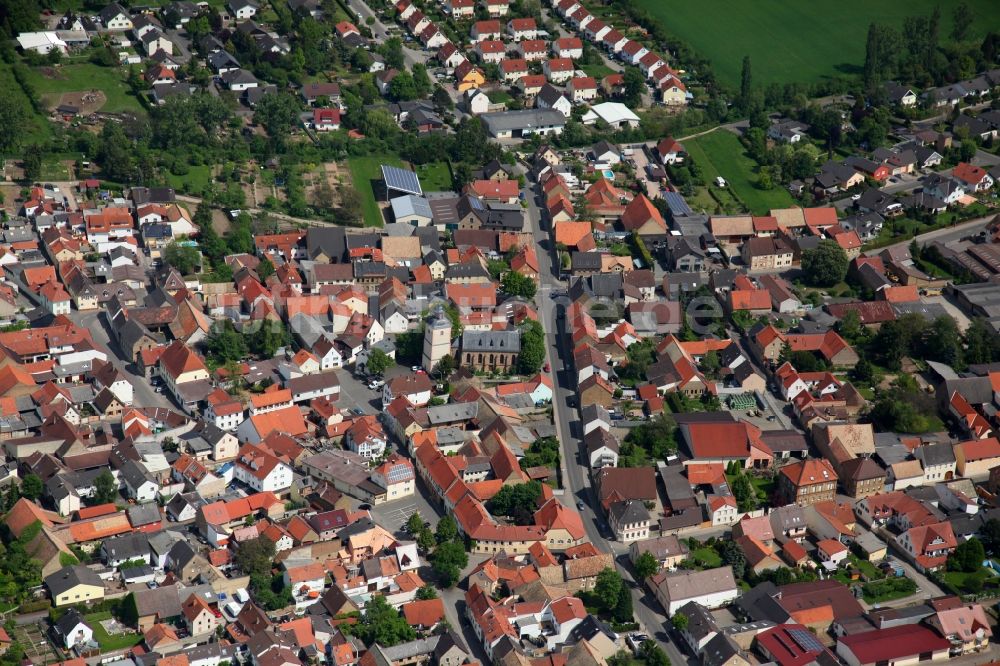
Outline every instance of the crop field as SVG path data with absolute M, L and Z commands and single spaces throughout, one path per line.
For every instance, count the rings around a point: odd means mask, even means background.
M 864 60 L 866 34 L 870 23 L 881 23 L 899 29 L 905 16 L 930 14 L 936 5 L 940 6 L 942 14 L 940 34 L 944 40 L 951 33 L 953 3 L 942 3 L 937 0 L 889 0 L 875 3 L 864 0 L 843 0 L 839 2 L 794 2 L 790 0 L 760 0 L 737 2 L 730 0 L 678 0 L 668 3 L 661 0 L 634 0 L 636 4 L 652 14 L 672 34 L 687 42 L 700 54 L 710 60 L 720 81 L 735 87 L 739 85 L 743 56 L 750 55 L 754 84 L 795 82 L 810 83 L 834 76 L 860 73 Z M 1000 14 L 995 0 L 965 0 L 974 16 L 973 34 L 980 40 L 988 31 L 1000 28 Z
M 756 215 L 763 215 L 773 208 L 781 208 L 794 205 L 794 201 L 786 189 L 780 186 L 770 190 L 761 190 L 756 187 L 756 163 L 747 155 L 737 136 L 727 131 L 719 130 L 694 139 L 684 141 L 684 146 L 690 156 L 701 168 L 710 187 L 717 187 L 714 183 L 716 177 L 721 175 L 727 182 L 729 189 Z

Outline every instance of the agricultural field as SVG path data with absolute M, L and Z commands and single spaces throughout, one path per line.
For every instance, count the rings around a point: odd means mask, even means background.
M 746 153 L 737 136 L 731 132 L 719 130 L 694 139 L 684 141 L 684 146 L 690 156 L 702 169 L 705 179 L 711 183 L 710 187 L 714 187 L 715 178 L 720 175 L 727 181 L 729 189 L 756 215 L 766 214 L 770 209 L 794 206 L 795 202 L 787 190 L 779 186 L 769 190 L 761 190 L 756 187 L 756 164 Z
M 867 29 L 871 22 L 880 23 L 899 28 L 905 16 L 930 14 L 936 5 L 942 9 L 941 39 L 950 34 L 952 23 L 951 10 L 954 5 L 933 0 L 891 0 L 875 3 L 859 0 L 846 0 L 835 3 L 798 3 L 785 0 L 757 0 L 753 2 L 733 2 L 729 0 L 682 0 L 666 3 L 661 0 L 634 0 L 636 4 L 658 19 L 669 32 L 688 43 L 701 55 L 710 60 L 719 79 L 730 86 L 738 88 L 743 56 L 750 55 L 752 64 L 753 80 L 756 85 L 791 82 L 812 83 L 833 76 L 860 73 L 864 58 Z M 1000 15 L 995 0 L 966 0 L 975 20 L 973 31 L 979 39 L 988 31 L 1000 28 Z
M 347 160 L 353 184 L 362 198 L 362 207 L 365 226 L 383 226 L 384 218 L 375 191 L 376 186 L 381 187 L 380 182 L 382 177 L 380 167 L 383 164 L 400 167 L 405 166 L 397 156 L 370 156 L 366 157 L 352 157 Z
M 94 95 L 98 100 L 103 95 L 103 102 L 94 109 L 107 113 L 131 112 L 142 113 L 143 107 L 137 98 L 132 95 L 120 69 L 102 67 L 89 63 L 83 63 L 52 67 L 37 67 L 29 69 L 31 76 L 29 80 L 38 94 L 51 109 L 63 102 L 78 105 L 82 102 L 86 105 L 89 100 L 81 99 L 80 93 Z

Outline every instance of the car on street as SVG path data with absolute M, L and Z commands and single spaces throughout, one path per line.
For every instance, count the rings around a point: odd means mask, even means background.
M 583 502 L 578 500 L 576 504 L 578 511 L 582 512 L 585 510 L 585 506 Z
M 364 411 L 362 409 L 355 407 L 356 408 L 351 408 L 349 411 L 353 414 L 357 416 L 359 416 L 364 415 Z
M 550 363 L 546 362 L 543 367 L 543 370 L 547 373 L 551 372 L 551 367 Z

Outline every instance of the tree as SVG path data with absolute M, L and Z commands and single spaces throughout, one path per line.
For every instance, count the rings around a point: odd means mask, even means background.
M 18 149 L 25 134 L 24 127 L 27 117 L 25 105 L 19 96 L 11 94 L 0 95 L 0 155 L 9 155 Z M 0 15 L 4 15 L 1 10 Z
M 457 523 L 451 515 L 446 515 L 438 521 L 435 533 L 438 544 L 456 540 L 458 536 L 458 530 Z
M 596 578 L 594 589 L 594 595 L 604 609 L 609 611 L 615 608 L 618 602 L 621 589 L 625 586 L 619 573 L 614 568 L 606 567 L 599 572 Z
M 414 630 L 397 610 L 392 607 L 383 595 L 375 595 L 366 604 L 363 614 L 354 625 L 344 625 L 349 631 L 360 639 L 367 645 L 377 644 L 388 647 L 417 638 Z
M 623 84 L 624 88 L 623 103 L 631 107 L 637 107 L 641 105 L 642 95 L 646 88 L 646 84 L 645 79 L 639 69 L 635 67 L 627 67 L 623 76 Z
M 969 31 L 974 22 L 974 17 L 971 9 L 964 1 L 953 9 L 953 24 L 951 36 L 953 41 L 961 42 L 969 37 Z
M 41 174 L 42 160 L 41 151 L 39 146 L 32 145 L 27 148 L 22 161 L 25 182 L 34 183 L 39 179 Z
M 980 538 L 985 550 L 991 555 L 996 555 L 1000 550 L 1000 519 L 990 518 L 984 525 L 980 532 Z
M 368 361 L 366 367 L 369 374 L 379 376 L 383 375 L 386 370 L 394 365 L 394 361 L 386 353 L 380 349 L 372 349 L 369 354 Z
M 834 240 L 826 239 L 820 241 L 816 248 L 804 251 L 802 255 L 802 266 L 805 281 L 812 286 L 827 287 L 837 284 L 845 278 L 849 265 L 849 260 L 844 250 Z
M 431 557 L 433 569 L 442 587 L 450 588 L 457 582 L 461 574 L 461 569 L 468 565 L 468 557 L 462 543 L 458 541 L 447 541 L 438 545 Z
M 983 545 L 977 538 L 973 537 L 956 547 L 952 554 L 948 556 L 947 565 L 949 570 L 971 573 L 980 569 L 985 558 L 985 550 Z
M 433 586 L 425 585 L 418 589 L 416 596 L 416 600 L 430 600 L 437 599 L 438 595 L 436 590 Z
M 417 536 L 424 527 L 424 520 L 417 511 L 408 518 L 406 525 L 408 533 L 412 536 Z
M 450 354 L 445 354 L 439 361 L 433 370 L 433 373 L 443 380 L 446 380 L 454 371 L 456 367 L 454 357 Z
M 670 661 L 663 649 L 655 642 L 651 640 L 647 640 L 642 643 L 640 647 L 640 654 L 646 666 L 670 666 Z
M 959 157 L 961 161 L 966 162 L 971 161 L 975 156 L 978 150 L 978 146 L 974 140 L 970 139 L 966 139 L 961 142 L 959 149 Z
M 636 560 L 635 565 L 635 569 L 638 580 L 643 581 L 660 570 L 660 564 L 651 552 L 647 551 L 641 554 Z
M 175 268 L 183 275 L 189 275 L 194 273 L 200 262 L 201 256 L 196 247 L 186 243 L 182 244 L 173 239 L 165 249 L 163 255 L 163 259 L 166 264 Z
M 431 99 L 436 109 L 439 113 L 450 110 L 454 108 L 454 102 L 444 87 L 437 85 L 434 90 Z
M 395 101 L 408 101 L 416 99 L 418 95 L 417 87 L 412 74 L 407 71 L 401 71 L 391 81 L 389 87 L 389 97 Z
M 95 500 L 99 503 L 109 503 L 114 501 L 118 495 L 118 485 L 113 475 L 109 469 L 105 469 L 94 479 L 95 489 Z
M 687 628 L 689 621 L 687 616 L 682 613 L 676 613 L 672 619 L 672 624 L 675 630 L 679 632 L 683 632 Z
M 232 321 L 225 319 L 220 319 L 215 323 L 206 339 L 206 350 L 209 356 L 221 365 L 230 362 L 237 362 L 243 360 L 247 355 L 247 347 L 245 338 L 234 327 Z
M 43 489 L 43 483 L 40 477 L 34 474 L 28 474 L 23 478 L 20 491 L 21 495 L 31 500 L 36 500 L 42 495 Z
M 849 342 L 854 343 L 861 339 L 865 330 L 861 322 L 860 316 L 856 310 L 847 310 L 837 323 L 835 327 L 837 331 L 843 338 Z
M 633 603 L 630 589 L 627 585 L 622 584 L 619 590 L 617 601 L 612 613 L 613 618 L 620 623 L 633 622 Z
M 425 552 L 429 552 L 433 549 L 437 542 L 434 533 L 428 527 L 423 527 L 419 532 L 417 539 L 418 548 Z
M 257 274 L 261 281 L 266 281 L 268 277 L 275 274 L 275 268 L 270 259 L 264 257 L 260 262 L 257 268 Z
M 511 296 L 518 297 L 529 300 L 534 297 L 537 289 L 536 283 L 529 277 L 512 270 L 508 270 L 503 276 L 501 280 L 501 288 L 503 292 Z
M 264 537 L 256 537 L 242 542 L 236 552 L 234 561 L 238 568 L 246 574 L 252 576 L 270 577 L 275 552 L 275 543 Z
M 516 524 L 523 525 L 533 524 L 533 513 L 537 510 L 542 493 L 541 484 L 537 481 L 527 481 L 529 482 L 508 485 L 504 485 L 500 490 L 488 503 L 487 507 L 491 514 L 512 518 Z
M 289 343 L 289 336 L 282 322 L 267 319 L 258 323 L 255 330 L 247 339 L 247 346 L 250 352 L 261 359 L 273 358 L 279 349 Z
M 735 541 L 729 540 L 717 542 L 716 547 L 721 557 L 724 564 L 732 567 L 734 576 L 741 579 L 744 575 L 746 566 L 746 557 L 739 545 Z
M 517 358 L 516 368 L 520 374 L 532 375 L 538 372 L 545 360 L 545 348 L 544 331 L 540 323 L 532 320 L 528 320 L 521 326 L 521 348 Z
M 739 473 L 733 480 L 731 484 L 731 489 L 736 500 L 740 511 L 745 512 L 756 509 L 758 502 L 758 497 L 755 489 L 749 477 L 743 473 Z
M 744 107 L 745 111 L 750 98 L 752 83 L 751 59 L 749 55 L 745 55 L 742 62 L 741 75 L 740 102 Z
M 275 139 L 282 139 L 290 133 L 291 129 L 298 121 L 300 106 L 296 97 L 286 92 L 279 93 L 265 96 L 259 100 L 255 108 L 253 118 L 254 123 L 263 127 L 269 136 Z

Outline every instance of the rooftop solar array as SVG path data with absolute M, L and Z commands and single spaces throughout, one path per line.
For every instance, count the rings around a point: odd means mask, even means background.
M 788 632 L 804 651 L 811 651 L 821 652 L 825 649 L 816 636 L 807 630 L 803 629 L 789 629 Z
M 419 179 L 416 173 L 405 169 L 387 165 L 381 165 L 381 170 L 383 179 L 388 189 L 407 193 L 419 196 L 423 194 Z

